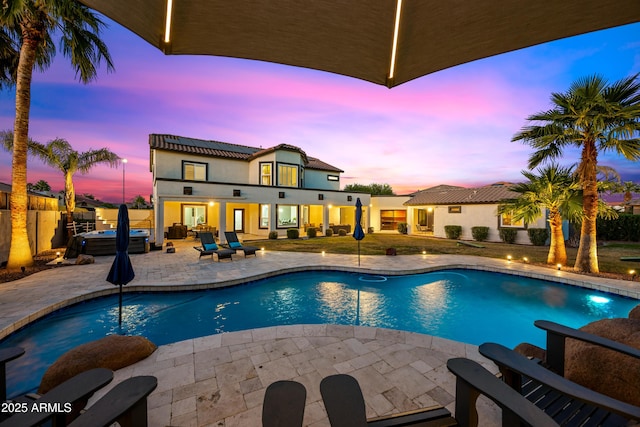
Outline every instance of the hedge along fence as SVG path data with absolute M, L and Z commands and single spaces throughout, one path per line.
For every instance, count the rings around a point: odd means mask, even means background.
M 531 242 L 534 246 L 545 246 L 546 242 L 549 237 L 549 231 L 545 228 L 530 228 L 527 230 L 529 238 Z
M 471 228 L 472 235 L 475 241 L 481 241 L 479 242 L 485 241 L 487 240 L 489 233 L 489 227 L 483 226 L 475 226 Z
M 446 237 L 449 239 L 459 239 L 462 233 L 462 226 L 458 225 L 445 225 L 444 229 L 445 231 Z
M 501 240 L 505 243 L 514 244 L 517 236 L 517 229 L 505 228 L 499 228 L 499 233 Z
M 609 220 L 601 219 L 597 219 L 596 223 L 597 239 L 599 240 L 612 241 L 640 241 L 640 215 L 626 214 L 620 214 L 618 218 Z

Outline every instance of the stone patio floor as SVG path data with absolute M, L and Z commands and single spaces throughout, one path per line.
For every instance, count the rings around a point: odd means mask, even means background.
M 319 392 L 319 383 L 323 377 L 337 373 L 348 373 L 357 378 L 363 390 L 369 417 L 442 404 L 454 413 L 455 380 L 446 368 L 446 360 L 452 357 L 466 357 L 479 361 L 495 373 L 496 367 L 480 356 L 475 346 L 431 336 L 402 331 L 356 326 L 319 325 L 296 325 L 265 328 L 202 337 L 159 347 L 149 358 L 118 371 L 111 386 L 130 376 L 148 374 L 158 377 L 158 387 L 149 398 L 149 426 L 259 426 L 265 388 L 276 380 L 289 379 L 301 382 L 307 389 L 305 426 L 329 426 Z M 261 251 L 253 258 L 235 254 L 233 261 L 216 262 L 209 257 L 199 259 L 192 240 L 174 241 L 176 252 L 155 251 L 130 256 L 137 277 L 126 287 L 125 291 L 193 289 L 227 286 L 267 277 L 285 272 L 329 269 L 378 274 L 396 274 L 424 272 L 446 268 L 469 268 L 511 273 L 608 291 L 640 299 L 640 283 L 582 276 L 517 262 L 468 256 L 438 255 L 384 256 L 362 256 L 360 268 L 356 256 L 343 255 Z M 89 265 L 60 267 L 38 273 L 17 281 L 0 284 L 0 338 L 52 311 L 79 301 L 117 292 L 117 288 L 105 281 L 114 256 L 101 256 Z M 478 406 L 483 426 L 499 425 L 499 410 L 483 399 Z

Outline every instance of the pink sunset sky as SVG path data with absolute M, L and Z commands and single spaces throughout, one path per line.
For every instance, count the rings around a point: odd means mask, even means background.
M 611 82 L 640 72 L 640 23 L 561 40 L 469 63 L 420 78 L 391 90 L 353 78 L 289 66 L 229 58 L 194 56 L 167 56 L 119 25 L 108 20 L 102 35 L 111 52 L 116 70 L 110 74 L 103 66 L 96 81 L 86 85 L 77 82 L 67 59 L 59 53 L 52 67 L 44 73 L 36 72 L 33 78 L 30 137 L 44 143 L 57 137 L 66 138 L 77 151 L 106 147 L 128 161 L 126 168 L 126 200 L 142 195 L 148 201 L 152 188 L 149 160 L 148 134 L 164 133 L 266 148 L 283 143 L 301 147 L 305 152 L 345 171 L 340 184 L 389 183 L 398 195 L 441 184 L 479 186 L 499 181 L 520 182 L 532 149 L 509 140 L 524 125 L 526 116 L 550 108 L 550 93 L 564 91 L 578 78 L 600 73 Z M 119 202 L 122 196 L 122 170 L 99 165 L 87 175 L 75 175 L 76 193 L 89 193 L 104 201 Z M 55 191 L 64 189 L 63 175 L 35 159 L 29 159 L 28 182 L 47 181 Z M 600 164 L 615 167 L 626 181 L 640 182 L 640 163 L 629 162 L 612 154 L 600 155 Z M 15 90 L 0 91 L 0 130 L 12 130 L 15 114 Z M 0 182 L 11 183 L 11 155 L 0 149 Z M 561 163 L 569 165 L 579 161 L 579 151 L 568 151 Z

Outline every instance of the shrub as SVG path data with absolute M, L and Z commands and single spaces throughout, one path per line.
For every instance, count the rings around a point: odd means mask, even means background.
M 309 227 L 308 229 L 307 227 L 307 236 L 310 238 L 315 238 L 317 235 L 317 229 L 313 227 Z
M 327 228 L 325 231 L 325 236 L 329 237 L 333 236 L 333 229 L 331 228 Z
M 506 228 L 502 228 L 499 230 L 499 234 L 502 241 L 506 243 L 512 244 L 515 242 L 517 234 L 517 229 Z
M 406 222 L 399 222 L 397 225 L 397 229 L 400 234 L 407 234 L 408 230 L 408 226 Z
M 531 242 L 534 246 L 544 246 L 549 236 L 549 231 L 545 228 L 529 228 L 527 231 L 529 238 Z
M 483 226 L 476 226 L 471 228 L 472 235 L 475 241 L 486 241 L 488 237 L 489 231 L 489 227 Z
M 339 228 L 339 236 L 345 236 L 347 235 L 347 231 L 346 230 L 341 228 L 340 230 Z
M 268 233 L 268 238 L 272 240 L 277 240 L 278 238 L 278 232 L 276 231 L 272 231 Z
M 624 241 L 640 241 L 640 215 L 624 213 L 625 214 L 620 214 L 618 218 L 609 220 L 603 219 L 598 219 L 596 224 L 597 236 L 597 240 L 606 240 L 611 241 L 615 240 Z
M 462 233 L 462 226 L 456 225 L 445 225 L 445 228 L 444 226 L 446 237 L 449 239 L 459 239 Z
M 373 234 L 374 232 L 374 227 L 368 227 L 367 233 L 369 234 Z
M 294 228 L 287 230 L 287 237 L 290 239 L 298 239 L 299 237 L 299 230 Z

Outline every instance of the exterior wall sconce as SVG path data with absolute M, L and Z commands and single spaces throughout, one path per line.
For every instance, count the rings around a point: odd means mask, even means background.
M 280 199 L 284 199 L 285 197 L 285 192 L 279 192 L 279 197 Z
M 324 200 L 324 195 L 322 194 L 318 194 L 318 200 Z
M 193 188 L 190 186 L 188 186 L 183 187 L 183 194 L 186 195 L 192 195 L 193 193 Z
M 236 197 L 240 197 L 241 195 L 241 190 L 237 189 L 234 189 L 233 192 L 233 196 Z
M 352 201 L 352 196 L 350 195 L 347 196 L 347 201 Z

